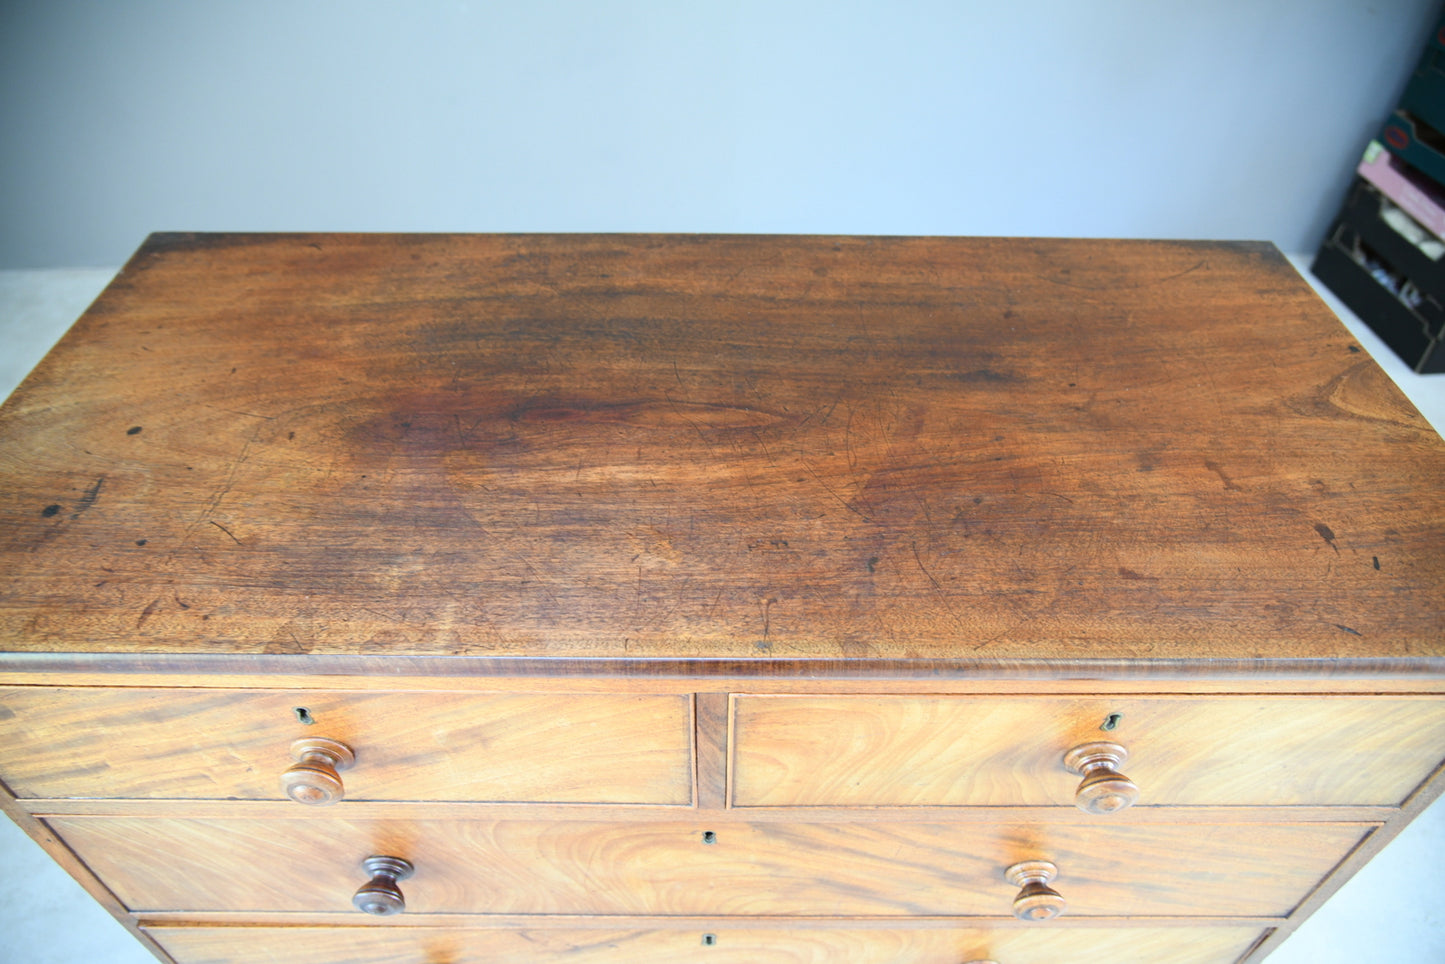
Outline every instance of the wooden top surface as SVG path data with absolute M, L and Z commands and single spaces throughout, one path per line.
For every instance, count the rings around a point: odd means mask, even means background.
M 0 411 L 0 650 L 15 652 L 867 660 L 1404 660 L 1445 667 L 1445 445 L 1270 245 L 1042 240 L 629 236 L 155 235 Z

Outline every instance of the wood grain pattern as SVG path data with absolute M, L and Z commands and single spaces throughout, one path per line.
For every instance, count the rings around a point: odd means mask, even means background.
M 728 774 L 727 769 L 729 738 L 730 703 L 727 693 L 700 693 L 695 696 L 697 779 L 697 806 L 702 809 L 724 809 L 727 805 Z
M 0 687 L 45 685 L 77 687 L 371 691 L 690 694 L 701 690 L 785 694 L 946 694 L 993 695 L 1046 694 L 1078 695 L 1174 693 L 1240 695 L 1358 694 L 1445 695 L 1445 678 L 1423 675 L 1427 670 L 1360 672 L 1358 662 L 1350 673 L 1331 674 L 1325 666 L 1307 668 L 1293 662 L 1289 673 L 1267 660 L 1232 665 L 1211 663 L 1176 665 L 1168 672 L 1158 663 L 1013 664 L 994 675 L 979 675 L 979 667 L 911 662 L 905 666 L 861 661 L 843 664 L 759 660 L 728 673 L 712 662 L 688 673 L 686 661 L 643 661 L 629 664 L 567 660 L 546 661 L 521 672 L 517 661 L 332 657 L 228 657 L 219 662 L 184 656 L 141 656 L 143 671 L 116 654 L 64 658 L 69 668 L 46 669 L 49 660 L 31 661 L 37 654 L 0 653 Z M 312 672 L 319 659 L 334 665 L 336 675 Z M 429 675 L 395 674 L 399 665 L 415 670 L 428 665 Z M 491 664 L 499 676 L 480 671 Z
M 890 823 L 949 823 L 965 834 L 973 826 L 999 823 L 1096 824 L 1100 818 L 1074 808 L 1012 806 L 1002 807 L 911 807 L 766 808 L 736 808 L 706 811 L 700 818 L 715 828 L 731 823 L 795 823 L 800 822 L 852 823 L 864 819 Z M 301 807 L 289 801 L 31 799 L 19 802 L 22 809 L 37 816 L 226 818 L 331 820 L 338 814 L 320 807 Z M 1345 823 L 1376 824 L 1397 819 L 1402 813 L 1396 808 L 1331 806 L 1327 807 L 1137 807 L 1124 816 L 1131 825 L 1243 823 Z M 344 817 L 351 820 L 391 819 L 402 813 L 410 819 L 481 821 L 517 819 L 517 804 L 350 802 L 344 804 Z M 694 812 L 673 807 L 551 804 L 525 804 L 528 819 L 635 823 L 672 823 Z
M 0 777 L 24 797 L 5 805 L 112 909 L 123 902 L 188 964 L 489 961 L 920 962 L 1162 961 L 1201 964 L 1259 958 L 1441 787 L 1420 784 L 1445 754 L 1445 446 L 1275 251 L 1261 244 L 809 237 L 156 235 L 0 411 Z M 1127 745 L 1141 806 L 1105 819 L 1076 812 L 1063 751 L 1104 737 Z M 320 811 L 279 800 L 291 741 L 318 735 L 355 747 L 345 803 Z M 1009 864 L 1053 860 L 1069 914 L 1046 926 L 1010 920 Z M 415 862 L 399 927 L 350 910 L 372 853 Z
M 388 927 L 425 927 L 523 931 L 539 928 L 550 930 L 594 930 L 600 926 L 652 931 L 696 930 L 704 933 L 723 921 L 740 929 L 771 929 L 785 924 L 797 930 L 826 930 L 863 928 L 937 930 L 1007 930 L 1034 926 L 1013 917 L 914 916 L 904 921 L 894 915 L 850 917 L 744 915 L 712 916 L 686 915 L 639 915 L 616 916 L 578 915 L 484 915 L 428 914 L 408 911 L 405 917 L 388 919 L 367 916 L 360 920 L 355 910 L 342 912 L 288 912 L 266 913 L 223 911 L 148 911 L 133 918 L 143 927 L 196 926 L 221 927 L 345 927 L 361 933 Z M 1243 916 L 1176 918 L 1142 917 L 1095 917 L 1071 919 L 1066 916 L 1053 921 L 1051 929 L 1122 930 L 1165 927 L 1228 927 L 1252 929 L 1277 927 L 1286 919 Z
M 405 887 L 408 905 L 415 913 L 628 915 L 1005 916 L 1018 889 L 1004 880 L 1003 869 L 1022 859 L 1047 858 L 1061 868 L 1055 886 L 1069 902 L 1069 918 L 1139 917 L 1285 916 L 1374 827 L 1360 824 L 1204 825 L 974 825 L 965 834 L 952 824 L 676 824 L 611 824 L 581 821 L 242 820 L 208 820 L 53 817 L 46 821 L 113 889 L 131 911 L 323 912 L 348 909 L 362 859 L 376 852 L 406 858 L 417 868 Z M 176 853 L 187 854 L 184 873 L 176 873 Z
M 1370 805 L 1398 806 L 1435 769 L 1445 751 L 1445 701 L 1438 698 L 1298 697 L 1098 697 L 1080 698 L 875 696 L 736 696 L 733 803 L 737 806 L 937 806 L 1071 805 L 1080 778 L 1062 765 L 1063 755 L 1074 746 L 1107 737 L 1128 747 L 1127 773 L 1142 789 L 1139 806 L 1235 805 L 1240 806 Z M 1101 730 L 1111 716 L 1117 721 L 1113 730 Z
M 345 928 L 152 927 L 147 930 L 182 964 L 550 964 L 559 960 L 585 964 L 947 964 L 996 957 L 1004 964 L 1143 964 L 1233 964 L 1259 935 L 1258 928 L 1140 928 L 1117 931 L 1075 928 L 991 931 L 962 929 L 909 931 L 882 928 L 822 930 L 740 928 L 721 924 L 706 931 L 649 931 L 618 928 L 575 931 L 535 929 L 525 931 L 397 928 L 373 929 L 361 935 Z M 716 943 L 703 946 L 703 933 L 713 934 Z
M 348 800 L 398 800 L 664 804 L 686 806 L 693 801 L 690 703 L 686 696 L 526 694 L 387 693 L 92 689 L 0 688 L 0 777 L 18 797 L 281 799 L 280 774 L 292 764 L 290 742 L 301 737 L 324 736 L 344 742 L 356 752 L 357 763 L 343 774 Z M 312 724 L 299 722 L 296 710 L 304 709 Z
M 15 651 L 842 660 L 1438 659 L 1445 654 L 1445 446 L 1274 249 L 1262 244 L 870 238 L 166 235 L 153 237 L 0 412 L 0 647 Z

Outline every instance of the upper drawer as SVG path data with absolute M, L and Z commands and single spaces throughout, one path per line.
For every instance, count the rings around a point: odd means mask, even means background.
M 320 737 L 346 744 L 355 754 L 354 765 L 338 773 L 347 799 L 689 805 L 692 797 L 690 698 L 681 695 L 493 694 L 406 692 L 268 691 L 17 687 L 0 689 L 0 778 L 19 797 L 282 799 L 281 774 L 294 764 L 291 745 L 298 739 Z
M 1081 777 L 1064 766 L 1063 757 L 1074 746 L 1097 741 L 1116 742 L 1129 752 L 1121 770 L 1140 787 L 1139 805 L 1397 805 L 1431 773 L 1445 752 L 1445 698 L 1399 697 L 1116 696 L 1112 697 L 738 696 L 733 705 L 732 804 L 741 807 L 798 806 L 990 806 L 1071 804 Z

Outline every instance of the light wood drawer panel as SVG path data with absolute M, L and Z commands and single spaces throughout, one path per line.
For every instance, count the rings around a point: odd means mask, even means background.
M 1115 930 L 1047 928 L 985 930 L 846 928 L 814 929 L 742 929 L 722 927 L 709 930 L 716 943 L 703 945 L 703 929 L 658 931 L 614 929 L 501 931 L 395 927 L 351 928 L 329 927 L 154 927 L 147 930 L 181 964 L 551 964 L 562 959 L 573 964 L 953 964 L 991 958 L 1002 964 L 1217 964 L 1234 964 L 1263 932 L 1256 928 L 1144 927 Z
M 739 696 L 734 700 L 733 806 L 954 806 L 1071 805 L 1080 777 L 1063 767 L 1062 756 L 1077 744 L 1105 740 L 1121 743 L 1130 753 L 1123 771 L 1141 787 L 1140 805 L 1397 805 L 1431 773 L 1445 753 L 1445 699 L 1405 697 L 1195 697 L 1041 698 L 1019 697 Z M 1112 714 L 1119 714 L 1115 729 L 1100 729 Z
M 160 689 L 62 689 L 25 687 L 0 689 L 0 776 L 16 795 L 25 798 L 284 799 L 279 777 L 292 763 L 290 744 L 301 737 L 330 737 L 354 749 L 356 765 L 341 773 L 347 799 L 588 803 L 691 804 L 691 709 L 687 696 L 211 691 Z M 314 722 L 305 726 L 294 711 L 303 707 Z
M 1061 867 L 1056 887 L 1069 902 L 1071 916 L 1283 916 L 1373 827 L 1361 824 L 1231 825 L 1114 825 L 781 824 L 612 824 L 595 821 L 364 821 L 51 817 L 47 821 L 132 911 L 350 912 L 350 896 L 363 881 L 360 862 L 372 853 L 404 857 L 416 864 L 416 875 L 402 885 L 410 908 L 418 913 L 871 916 L 1009 916 L 1016 889 L 1003 878 L 1003 869 L 1020 859 L 1047 858 Z M 703 833 L 714 829 L 717 842 L 704 843 Z

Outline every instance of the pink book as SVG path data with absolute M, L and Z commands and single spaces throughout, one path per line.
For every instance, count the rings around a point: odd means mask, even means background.
M 1366 149 L 1363 159 L 1357 169 L 1357 173 L 1372 184 L 1398 206 L 1438 238 L 1445 238 L 1445 198 L 1439 190 L 1421 183 L 1422 177 L 1408 175 L 1402 165 L 1378 142 L 1372 141 Z

